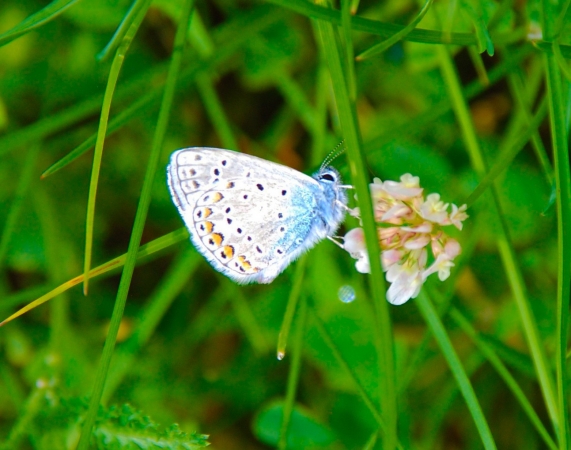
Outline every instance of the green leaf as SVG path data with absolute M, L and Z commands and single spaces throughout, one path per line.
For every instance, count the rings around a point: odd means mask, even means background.
M 128 450 L 153 450 L 160 449 L 183 450 L 197 450 L 208 446 L 207 436 L 195 432 L 189 433 L 184 433 L 176 423 L 165 428 L 140 411 L 127 404 L 120 406 L 114 406 L 99 409 L 93 431 L 93 439 L 97 448 L 109 450 L 117 449 Z M 77 398 L 62 398 L 55 402 L 44 401 L 41 411 L 34 423 L 32 434 L 37 441 L 39 450 L 46 450 L 58 448 L 68 448 L 68 443 L 76 441 L 79 430 L 78 426 L 87 409 L 87 403 Z
M 331 431 L 308 411 L 300 406 L 294 406 L 289 423 L 286 446 L 287 449 L 328 449 L 335 441 L 335 437 Z M 253 431 L 257 438 L 268 445 L 277 446 L 280 435 L 280 430 L 283 418 L 283 403 L 280 401 L 275 401 L 264 407 L 259 411 L 254 420 L 253 427 Z

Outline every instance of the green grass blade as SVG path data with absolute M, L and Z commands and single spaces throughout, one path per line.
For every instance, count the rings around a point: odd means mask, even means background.
M 103 153 L 103 149 L 106 135 L 111 105 L 116 86 L 127 51 L 145 15 L 146 10 L 141 10 L 131 25 L 115 55 L 109 74 L 101 110 L 99 126 L 97 133 L 97 137 L 93 159 L 88 198 L 86 226 L 84 266 L 84 280 L 83 287 L 84 295 L 88 295 L 89 274 L 91 266 L 93 238 L 96 197 Z
M 443 100 L 427 109 L 426 111 L 400 125 L 387 130 L 377 137 L 372 139 L 365 143 L 365 152 L 368 154 L 379 150 L 386 143 L 393 139 L 398 138 L 403 135 L 408 135 L 417 133 L 421 130 L 425 129 L 433 123 L 436 119 L 450 111 L 452 104 L 448 98 Z M 488 72 L 488 79 L 491 86 L 503 79 L 510 71 L 515 70 L 522 61 L 533 52 L 528 46 L 509 53 L 503 61 Z M 462 89 L 462 95 L 467 99 L 471 99 L 482 93 L 486 87 L 478 79 Z
M 399 41 L 405 38 L 407 34 L 411 33 L 424 17 L 432 5 L 433 0 L 427 0 L 415 18 L 405 27 L 399 32 L 387 39 L 375 45 L 360 54 L 355 58 L 359 61 L 361 61 L 377 55 L 383 52 Z
M 311 135 L 314 141 L 322 139 L 318 137 L 328 131 L 324 129 L 321 115 L 316 108 L 312 105 L 299 85 L 290 74 L 284 71 L 279 71 L 275 76 L 276 87 L 277 87 L 289 106 L 295 111 L 299 120 Z M 330 149 L 337 143 L 335 137 L 331 134 L 327 134 L 327 141 Z M 312 167 L 318 166 L 322 160 L 321 152 L 317 152 L 316 159 L 309 164 Z M 322 149 L 322 145 L 316 148 Z
M 0 238 L 0 267 L 2 267 L 7 253 L 10 240 L 16 228 L 17 223 L 24 206 L 24 199 L 31 184 L 40 148 L 40 144 L 35 144 L 28 151 L 24 162 L 22 172 L 18 178 L 17 186 L 14 195 Z
M 227 118 L 221 103 L 215 91 L 211 77 L 206 74 L 199 74 L 197 77 L 197 87 L 209 117 L 223 144 L 225 149 L 239 150 L 238 144 L 232 131 L 232 128 Z
M 250 344 L 257 355 L 262 355 L 266 353 L 269 347 L 266 337 L 251 307 L 246 298 L 243 290 L 238 286 L 232 284 L 228 294 L 230 297 L 230 302 L 237 320 Z
M 351 101 L 342 58 L 343 53 L 333 26 L 329 23 L 319 20 L 317 24 L 322 47 L 329 69 L 341 127 L 344 135 L 352 181 L 358 195 L 361 217 L 363 221 L 367 247 L 371 268 L 371 274 L 369 278 L 376 315 L 377 332 L 375 338 L 379 359 L 379 389 L 385 426 L 383 444 L 385 449 L 395 448 L 397 441 L 397 416 L 393 340 L 388 304 L 385 299 L 384 275 L 381 267 L 379 242 L 373 213 L 367 172 L 365 168 L 365 160 L 361 148 L 361 138 L 354 104 Z
M 461 6 L 466 11 L 467 15 L 472 22 L 473 23 L 476 34 L 478 49 L 480 53 L 487 52 L 489 56 L 494 56 L 494 46 L 483 17 L 475 10 L 469 2 L 461 0 Z
M 137 260 L 143 260 L 156 253 L 168 247 L 188 239 L 189 235 L 185 227 L 180 229 L 152 241 L 140 247 L 137 256 Z M 83 273 L 62 284 L 54 288 L 40 297 L 23 307 L 0 323 L 0 327 L 31 310 L 73 287 L 83 282 Z M 127 254 L 124 254 L 90 270 L 90 276 L 91 278 L 105 274 L 123 266 L 127 258 Z M 13 303 L 19 303 L 19 296 L 15 296 Z M 28 293 L 23 297 L 26 298 L 32 293 Z M 36 288 L 30 291 L 35 292 Z
M 454 32 L 446 35 L 440 31 L 415 29 L 404 36 L 403 40 L 420 43 L 454 45 L 464 46 L 477 44 L 477 37 L 472 33 L 464 33 Z M 296 12 L 312 19 L 319 19 L 334 25 L 342 25 L 341 11 L 300 0 L 269 0 L 270 2 Z M 385 38 L 389 38 L 403 30 L 405 26 L 391 23 L 387 23 L 357 16 L 351 18 L 351 28 L 355 31 L 365 32 Z M 528 29 L 522 28 L 508 33 L 492 34 L 491 39 L 498 44 L 519 41 L 526 35 Z M 571 54 L 571 46 L 561 46 L 562 54 L 566 57 Z
M 481 180 L 477 187 L 470 195 L 465 202 L 469 207 L 488 189 L 492 187 L 494 182 L 497 178 L 510 164 L 517 155 L 525 146 L 536 133 L 546 116 L 547 112 L 547 102 L 544 101 L 539 107 L 537 112 L 524 132 L 513 142 L 511 146 L 507 148 L 499 155 L 491 168 Z
M 126 259 L 109 328 L 88 409 L 82 429 L 78 450 L 87 450 L 90 442 L 92 428 L 95 422 L 115 344 L 135 266 L 137 254 L 143 231 L 151 198 L 153 183 L 157 169 L 164 137 L 166 133 L 177 81 L 182 61 L 182 56 L 194 3 L 193 0 L 186 0 L 177 29 L 172 57 L 157 125 L 153 140 L 151 152 L 133 228 Z
M 549 434 L 521 388 L 492 348 L 485 343 L 479 336 L 468 320 L 463 316 L 459 310 L 453 308 L 450 313 L 451 318 L 456 322 L 477 346 L 482 353 L 492 365 L 498 374 L 504 381 L 528 417 L 530 421 L 546 444 L 552 450 L 557 450 L 557 446 Z
M 487 87 L 489 85 L 489 81 L 486 68 L 481 54 L 477 52 L 477 49 L 473 46 L 469 46 L 467 49 L 471 60 L 473 64 L 477 74 L 479 80 L 482 85 Z
M 512 73 L 508 74 L 507 80 L 509 84 L 511 93 L 516 100 L 521 111 L 525 114 L 526 126 L 530 126 L 532 119 L 530 111 L 530 105 L 535 97 L 530 97 L 526 94 L 524 86 L 524 75 L 521 70 L 517 70 L 516 73 Z M 553 169 L 540 135 L 538 131 L 532 135 L 532 143 L 534 151 L 543 171 L 545 177 L 549 185 L 554 185 L 554 178 Z M 543 67 L 537 63 L 530 67 L 531 81 L 526 80 L 525 87 L 533 84 L 534 92 L 538 92 L 541 83 L 543 79 Z
M 519 311 L 525 336 L 532 356 L 544 399 L 551 419 L 556 429 L 558 428 L 558 414 L 552 377 L 535 319 L 532 312 L 521 272 L 518 266 L 516 256 L 509 239 L 509 233 L 495 187 L 492 188 L 491 205 L 500 224 L 500 231 L 497 244 L 507 278 Z M 441 68 L 445 80 L 453 103 L 455 113 L 461 128 L 464 141 L 474 168 L 482 179 L 487 170 L 471 119 L 468 107 L 461 93 L 460 82 L 452 61 L 446 49 L 439 47 L 437 50 L 440 56 Z
M 0 444 L 0 450 L 12 450 L 20 447 L 21 441 L 28 432 L 29 429 L 37 415 L 41 413 L 42 407 L 44 403 L 47 389 L 40 387 L 33 389 L 28 398 L 22 414 L 19 417 L 17 422 L 12 427 L 9 434 L 2 444 Z
M 533 44 L 534 46 L 542 51 L 547 54 L 552 55 L 554 54 L 554 44 L 550 41 L 545 40 L 541 41 L 534 41 Z M 565 59 L 571 59 L 571 46 L 567 45 L 558 45 L 558 50 Z
M 361 398 L 371 413 L 377 423 L 386 435 L 386 427 L 383 418 L 375 406 L 373 401 L 365 389 L 357 376 L 351 367 L 343 357 L 330 335 L 322 321 L 316 313 L 311 302 L 308 306 L 310 315 L 314 322 L 321 337 L 333 354 L 337 362 L 351 378 Z
M 352 37 L 351 21 L 352 17 L 350 11 L 350 0 L 341 0 L 341 31 L 343 34 L 343 39 L 344 43 L 343 47 L 345 51 L 345 57 L 342 61 L 344 61 L 349 97 L 353 103 L 356 99 L 356 82 L 354 62 L 354 53 Z
M 303 299 L 300 304 L 297 325 L 297 330 L 294 339 L 290 369 L 288 374 L 286 394 L 283 410 L 283 418 L 280 430 L 280 437 L 278 443 L 278 450 L 285 450 L 287 447 L 287 437 L 289 425 L 294 406 L 296 393 L 301 371 L 301 361 L 307 318 L 307 304 Z
M 0 47 L 5 45 L 21 36 L 26 34 L 33 30 L 38 28 L 56 18 L 75 3 L 79 0 L 54 0 L 54 1 L 41 10 L 33 14 L 11 29 L 4 33 L 0 34 Z
M 137 113 L 141 112 L 147 108 L 150 108 L 159 101 L 159 90 L 145 95 L 133 103 L 110 120 L 107 125 L 105 138 L 112 135 L 127 123 L 134 118 Z M 96 132 L 74 149 L 56 162 L 43 172 L 42 179 L 52 175 L 74 161 L 92 148 L 97 143 L 98 133 Z
M 121 22 L 115 33 L 109 42 L 101 52 L 96 57 L 98 60 L 103 61 L 108 58 L 115 49 L 119 47 L 123 41 L 124 36 L 129 32 L 131 26 L 135 21 L 139 21 L 139 13 L 145 10 L 144 16 L 152 0 L 136 0 L 131 6 L 124 18 Z
M 302 290 L 307 257 L 304 255 L 298 260 L 293 278 L 293 283 L 289 295 L 285 313 L 283 317 L 282 323 L 278 337 L 277 350 L 277 359 L 282 360 L 285 356 L 287 343 L 294 315 L 297 308 L 297 305 L 300 299 Z
M 203 61 L 193 61 L 190 66 L 181 72 L 177 85 L 181 87 L 186 86 L 193 82 L 200 73 L 210 73 L 216 70 L 220 72 L 229 69 L 223 64 L 250 41 L 252 37 L 269 26 L 279 18 L 268 13 L 268 5 L 263 5 L 242 15 L 230 23 L 221 27 L 214 36 L 216 41 L 224 42 L 230 40 L 208 59 Z M 133 103 L 109 122 L 108 133 L 113 132 L 119 129 L 142 111 L 147 111 L 161 99 L 161 88 L 156 88 Z M 83 143 L 44 172 L 43 177 L 50 175 L 61 169 L 89 150 L 94 144 L 98 135 L 94 134 Z M 22 139 L 26 139 L 25 134 L 18 140 L 18 144 L 22 145 Z M 3 142 L 0 139 L 0 150 Z M 232 35 L 231 40 L 227 35 Z
M 81 101 L 60 112 L 57 112 L 30 125 L 0 138 L 0 156 L 26 146 L 77 125 L 82 122 L 87 120 L 100 111 L 103 97 L 102 95 L 97 95 Z M 148 80 L 156 78 L 165 72 L 164 66 L 161 64 L 156 67 L 146 71 L 141 75 L 124 82 L 119 88 L 114 97 L 116 103 L 140 95 L 140 92 L 148 89 Z M 95 133 L 91 147 L 95 142 Z
M 424 319 L 430 328 L 440 348 L 443 355 L 447 362 L 470 411 L 483 443 L 485 449 L 490 450 L 496 449 L 496 445 L 475 393 L 468 377 L 455 351 L 443 325 L 428 297 L 422 290 L 415 302 Z
M 571 224 L 571 180 L 568 141 L 568 124 L 565 118 L 564 92 L 561 81 L 561 73 L 555 55 L 546 54 L 545 58 L 547 85 L 547 95 L 549 102 L 549 109 L 554 165 L 555 169 L 558 241 L 557 250 L 558 259 L 557 302 L 557 321 L 556 340 L 557 344 L 556 361 L 557 396 L 558 403 L 559 423 L 558 432 L 560 449 L 568 449 L 571 445 L 571 439 L 569 435 L 568 386 L 567 364 L 566 355 L 568 343 L 570 285 L 571 281 L 571 237 L 569 231 Z M 555 5 L 547 1 L 543 0 L 542 3 L 544 19 L 543 23 L 545 35 L 548 40 L 553 39 L 555 18 Z M 569 89 L 568 82 L 565 89 Z
M 150 338 L 177 296 L 182 290 L 201 262 L 199 254 L 192 249 L 181 253 L 173 262 L 159 284 L 149 297 L 148 303 L 141 315 L 140 320 L 130 338 L 118 349 L 113 366 L 110 369 L 103 396 L 103 403 L 107 403 L 121 383 L 133 368 L 137 355 Z

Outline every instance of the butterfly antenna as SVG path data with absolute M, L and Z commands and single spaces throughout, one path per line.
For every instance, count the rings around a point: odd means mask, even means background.
M 320 171 L 329 166 L 331 162 L 339 156 L 344 153 L 345 149 L 343 145 L 345 140 L 341 140 L 337 145 L 327 156 L 323 162 L 320 168 Z

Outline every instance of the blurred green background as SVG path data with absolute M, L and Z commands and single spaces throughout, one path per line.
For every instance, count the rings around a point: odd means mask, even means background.
M 199 0 L 195 3 L 172 105 L 160 104 L 185 1 L 153 0 L 125 56 L 111 105 L 109 133 L 104 145 L 93 225 L 93 267 L 126 253 L 160 114 L 168 118 L 142 238 L 142 245 L 164 237 L 163 244 L 137 262 L 91 441 L 98 448 L 160 448 L 200 448 L 208 441 L 215 449 L 380 449 L 387 444 L 377 409 L 387 394 L 397 402 L 399 448 L 440 449 L 492 449 L 475 423 L 482 423 L 468 408 L 440 344 L 414 301 L 389 309 L 393 327 L 396 382 L 389 395 L 379 389 L 378 324 L 366 276 L 356 272 L 353 259 L 330 242 L 323 242 L 269 285 L 238 286 L 212 269 L 185 237 L 181 221 L 167 191 L 165 169 L 171 152 L 182 147 L 207 146 L 237 149 L 311 173 L 344 137 L 327 61 L 328 42 L 322 42 L 317 22 L 334 23 L 356 111 L 369 178 L 397 179 L 406 172 L 419 176 L 426 193 L 439 192 L 444 201 L 464 204 L 484 176 L 473 167 L 475 144 L 489 167 L 498 168 L 493 184 L 506 228 L 502 229 L 489 188 L 471 202 L 464 231 L 455 235 L 465 249 L 449 281 L 428 280 L 425 290 L 440 317 L 477 399 L 496 446 L 502 449 L 560 448 L 539 361 L 530 349 L 533 331 L 550 378 L 555 379 L 560 311 L 557 306 L 558 244 L 551 133 L 545 107 L 553 91 L 545 83 L 553 66 L 569 74 L 568 1 L 554 7 L 535 1 L 360 1 L 350 29 L 341 27 L 340 4 L 319 6 L 305 1 Z M 0 158 L 0 320 L 83 272 L 87 205 L 95 136 L 116 46 L 101 59 L 101 54 L 132 6 L 127 0 L 54 1 L 4 0 L 0 6 Z M 0 439 L 8 449 L 75 448 L 85 419 L 122 273 L 117 268 L 91 280 L 87 298 L 77 285 L 0 329 Z M 288 299 L 296 297 L 296 282 L 300 293 L 284 361 L 276 359 L 276 346 Z M 415 21 L 423 7 L 429 11 L 387 49 L 356 62 L 352 59 Z M 507 228 L 518 269 L 510 268 L 496 243 Z M 544 19 L 557 28 L 559 45 L 554 51 L 537 33 Z M 497 358 L 530 402 L 517 400 L 492 358 Z M 568 128 L 571 102 L 567 79 L 563 78 L 563 122 Z M 357 300 L 346 305 L 337 294 L 342 286 L 354 287 Z M 74 150 L 77 157 L 40 180 L 42 173 Z M 348 183 L 352 182 L 345 155 L 333 162 Z M 518 301 L 512 278 L 521 274 L 526 292 Z M 522 321 L 522 300 L 531 312 L 531 324 Z M 288 419 L 287 434 L 281 420 L 285 401 Z M 513 149 L 521 150 L 514 159 L 501 156 Z M 557 391 L 566 398 L 568 380 Z M 9 34 L 19 25 L 23 35 Z

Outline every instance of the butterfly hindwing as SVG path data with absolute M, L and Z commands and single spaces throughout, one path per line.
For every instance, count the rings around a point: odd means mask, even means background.
M 194 244 L 216 269 L 238 282 L 245 283 L 252 281 L 270 282 L 294 259 L 304 250 L 311 247 L 317 239 L 311 236 L 317 213 L 317 202 L 321 189 L 316 180 L 292 169 L 251 156 L 225 150 L 205 148 L 194 148 L 177 151 L 172 155 L 169 170 L 169 184 L 173 198 L 190 232 Z

